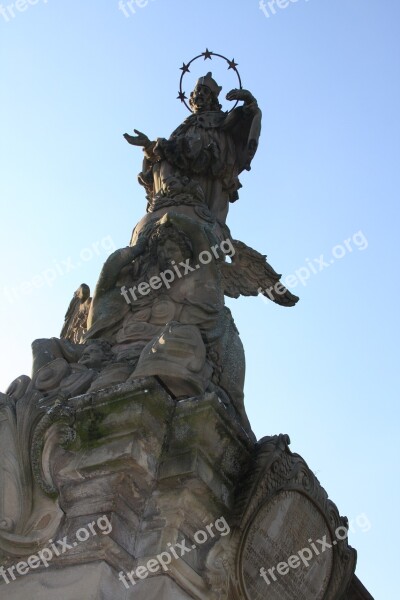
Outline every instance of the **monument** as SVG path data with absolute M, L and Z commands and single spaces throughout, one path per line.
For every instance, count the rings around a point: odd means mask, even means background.
M 147 212 L 134 229 L 129 246 L 116 251 L 106 260 L 91 299 L 88 285 L 80 285 L 67 310 L 60 337 L 33 341 L 33 374 L 16 378 L 0 399 L 0 597 L 10 600 L 190 600 L 351 600 L 372 598 L 355 576 L 356 553 L 347 542 L 348 525 L 303 459 L 290 451 L 287 434 L 255 439 L 244 405 L 245 356 L 239 333 L 223 298 L 260 294 L 283 307 L 293 307 L 299 299 L 286 289 L 265 256 L 233 237 L 226 222 L 230 203 L 237 201 L 241 171 L 250 170 L 261 132 L 261 112 L 253 95 L 243 88 L 236 62 L 208 50 L 183 65 L 179 98 L 192 113 L 168 138 L 152 140 L 138 130 L 124 136 L 128 143 L 142 148 L 144 156 L 139 181 L 146 191 Z M 188 100 L 182 86 L 183 79 L 199 59 L 224 61 L 239 82 L 225 97 L 235 105 L 227 112 L 220 105 L 221 89 L 210 71 L 200 77 Z

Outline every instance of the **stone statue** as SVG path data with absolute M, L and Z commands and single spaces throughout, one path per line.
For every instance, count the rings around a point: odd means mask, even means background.
M 261 125 L 261 112 L 253 95 L 244 89 L 233 89 L 225 97 L 230 101 L 243 102 L 228 113 L 222 111 L 219 101 L 220 87 L 209 72 L 198 80 L 189 100 L 191 114 L 169 137 L 150 141 L 146 135 L 136 130 L 136 136 L 124 135 L 128 143 L 144 148 L 144 159 L 139 181 L 145 188 L 148 202 L 146 214 L 134 229 L 130 245 L 116 251 L 106 260 L 91 299 L 89 285 L 81 284 L 74 294 L 66 313 L 60 338 L 34 340 L 32 378 L 22 376 L 11 384 L 3 401 L 3 410 L 13 414 L 13 425 L 6 435 L 17 435 L 20 428 L 26 429 L 30 419 L 41 432 L 40 420 L 45 413 L 64 419 L 70 399 L 122 384 L 150 377 L 158 378 L 175 399 L 198 398 L 214 392 L 248 438 L 254 441 L 254 436 L 245 412 L 243 391 L 245 371 L 244 350 L 232 316 L 224 302 L 224 296 L 257 295 L 261 289 L 273 301 L 283 306 L 293 306 L 298 299 L 280 284 L 280 277 L 259 253 L 232 237 L 226 222 L 229 204 L 238 198 L 240 172 L 249 169 L 257 148 Z M 41 491 L 50 489 L 38 470 L 34 469 Z M 40 435 L 36 434 L 35 453 L 41 449 Z M 15 522 L 15 510 L 10 508 L 11 519 L 7 523 Z M 32 516 L 27 508 L 24 518 L 27 523 Z M 36 494 L 34 480 L 30 492 Z M 2 504 L 12 507 L 12 500 Z M 30 459 L 25 457 L 25 469 Z
M 265 256 L 233 237 L 226 223 L 229 204 L 238 199 L 240 172 L 250 169 L 261 131 L 261 112 L 251 92 L 242 89 L 235 61 L 226 61 L 239 78 L 239 86 L 225 96 L 236 103 L 231 112 L 223 112 L 219 100 L 221 89 L 210 72 L 199 79 L 186 106 L 193 112 L 169 137 L 151 140 L 138 130 L 124 139 L 145 151 L 139 182 L 146 189 L 147 212 L 134 229 L 129 246 L 116 250 L 106 259 L 91 299 L 89 286 L 81 283 L 69 305 L 59 338 L 34 340 L 32 375 L 17 377 L 0 397 L 0 588 L 14 579 L 6 594 L 9 600 L 54 598 L 54 589 L 64 598 L 100 597 L 106 600 L 158 598 L 165 600 L 261 600 L 266 594 L 257 572 L 265 557 L 271 566 L 279 545 L 274 537 L 283 536 L 287 548 L 296 551 L 317 534 L 331 540 L 336 527 L 347 534 L 347 526 L 302 458 L 288 450 L 288 436 L 274 436 L 257 442 L 244 408 L 245 353 L 232 315 L 224 299 L 261 294 L 281 306 L 293 307 L 299 299 L 286 289 Z M 326 553 L 317 568 L 297 570 L 290 588 L 305 598 L 343 599 L 355 566 L 355 554 L 343 536 L 333 558 Z M 187 537 L 191 559 L 176 560 L 161 574 L 143 567 L 168 554 L 166 548 L 183 547 Z M 107 539 L 92 528 L 103 519 L 111 525 Z M 93 535 L 82 544 L 71 541 L 88 528 Z M 35 564 L 35 553 L 52 558 L 52 564 Z M 184 76 L 195 59 L 215 55 L 207 51 L 181 68 Z M 146 574 L 136 584 L 131 568 Z M 179 98 L 186 104 L 181 79 Z M 63 545 L 63 552 L 53 553 L 57 543 Z M 27 565 L 40 570 L 27 575 Z M 135 586 L 129 594 L 127 576 Z M 13 569 L 25 576 L 16 581 Z
M 130 144 L 143 147 L 145 156 L 142 173 L 138 176 L 140 183 L 145 186 L 149 196 L 150 207 L 157 202 L 157 197 L 163 190 L 168 178 L 186 176 L 190 179 L 195 179 L 203 191 L 205 202 L 214 217 L 221 223 L 225 223 L 228 212 L 229 203 L 238 200 L 238 191 L 241 185 L 237 176 L 244 170 L 250 170 L 250 165 L 256 151 L 261 127 L 261 112 L 254 97 L 247 90 L 233 89 L 226 96 L 229 101 L 240 100 L 245 103 L 228 114 L 222 111 L 218 99 L 221 89 L 209 73 L 205 76 L 200 78 L 191 94 L 189 103 L 193 113 L 172 134 L 169 139 L 162 138 L 152 141 L 144 134 L 135 129 L 136 136 L 125 134 L 125 138 Z
M 25 393 L 42 392 L 41 406 L 50 407 L 60 396 L 66 400 L 74 395 L 147 376 L 159 377 L 176 398 L 196 396 L 215 391 L 249 435 L 253 435 L 244 409 L 243 394 L 245 367 L 244 351 L 230 311 L 225 307 L 224 296 L 257 295 L 261 292 L 273 301 L 283 306 L 292 306 L 299 300 L 280 283 L 280 277 L 261 254 L 232 237 L 226 222 L 229 204 L 238 198 L 239 173 L 249 169 L 257 148 L 261 127 L 261 112 L 253 95 L 245 89 L 232 89 L 225 98 L 237 102 L 229 113 L 222 111 L 219 99 L 221 88 L 209 72 L 198 80 L 189 100 L 191 115 L 168 137 L 152 141 L 136 129 L 136 136 L 124 135 L 128 143 L 144 148 L 144 163 L 138 179 L 147 191 L 147 213 L 134 229 L 130 246 L 115 251 L 104 264 L 92 298 L 89 287 L 83 283 L 75 293 L 66 313 L 60 339 L 36 340 L 33 344 L 33 363 L 32 380 Z

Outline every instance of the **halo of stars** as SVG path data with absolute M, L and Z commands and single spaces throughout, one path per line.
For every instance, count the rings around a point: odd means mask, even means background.
M 184 103 L 190 112 L 193 112 L 187 102 L 188 99 L 182 85 L 185 74 L 191 72 L 190 69 L 191 65 L 197 60 L 201 58 L 205 60 L 212 60 L 212 57 L 217 57 L 225 60 L 228 65 L 228 70 L 233 70 L 236 74 L 238 79 L 239 85 L 239 89 L 242 89 L 242 84 L 240 75 L 237 69 L 238 63 L 236 63 L 234 59 L 230 60 L 224 56 L 220 54 L 209 51 L 207 47 L 204 52 L 190 60 L 187 64 L 183 63 L 183 65 L 180 69 L 182 72 L 180 79 L 180 84 L 179 91 L 177 99 Z M 236 102 L 229 112 L 231 112 L 237 106 L 238 102 L 237 100 Z

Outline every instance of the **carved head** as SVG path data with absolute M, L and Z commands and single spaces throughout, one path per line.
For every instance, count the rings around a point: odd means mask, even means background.
M 162 271 L 171 267 L 171 262 L 173 261 L 177 264 L 185 259 L 192 258 L 192 247 L 190 241 L 184 233 L 179 231 L 174 227 L 169 225 L 164 225 L 159 228 L 152 237 L 151 244 L 153 248 L 153 253 L 156 253 L 158 265 Z
M 197 181 L 193 180 L 186 176 L 175 174 L 162 178 L 161 195 L 173 198 L 182 194 L 193 196 L 201 201 L 205 202 L 205 198 L 203 190 L 201 186 Z
M 111 350 L 110 344 L 104 340 L 90 340 L 87 344 L 80 359 L 79 359 L 78 363 L 83 365 L 89 368 L 96 369 L 101 369 L 105 363 L 112 361 L 114 356 Z
M 198 80 L 194 89 L 190 95 L 189 104 L 193 112 L 196 113 L 207 111 L 217 111 L 221 109 L 221 106 L 218 101 L 218 96 L 222 88 L 218 85 L 212 77 L 212 73 L 210 71 L 206 76 L 202 77 Z
M 173 263 L 178 264 L 182 261 L 184 261 L 184 256 L 181 249 L 180 245 L 176 241 L 172 239 L 166 239 L 163 243 L 159 245 L 157 249 L 158 259 L 159 264 L 162 269 L 168 269 Z
M 180 178 L 174 175 L 171 175 L 163 179 L 162 185 L 162 189 L 164 194 L 172 198 L 181 193 L 185 191 L 186 182 L 184 180 L 189 178 Z

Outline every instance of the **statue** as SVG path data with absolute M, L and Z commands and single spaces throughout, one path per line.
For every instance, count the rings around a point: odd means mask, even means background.
M 104 265 L 89 311 L 85 340 L 102 337 L 109 341 L 118 360 L 129 362 L 133 370 L 129 379 L 147 375 L 158 376 L 177 398 L 202 394 L 213 389 L 235 413 L 246 431 L 252 433 L 243 407 L 243 393 L 245 362 L 243 348 L 230 311 L 224 305 L 224 296 L 256 295 L 261 291 L 273 301 L 284 306 L 292 306 L 299 300 L 280 283 L 280 277 L 266 261 L 265 257 L 232 237 L 226 223 L 229 203 L 237 200 L 240 184 L 238 176 L 245 169 L 249 170 L 257 148 L 261 125 L 261 112 L 253 95 L 245 89 L 233 89 L 225 96 L 229 101 L 244 102 L 227 113 L 222 111 L 219 101 L 220 87 L 209 72 L 198 80 L 189 100 L 189 107 L 192 113 L 169 137 L 152 141 L 137 129 L 134 136 L 123 134 L 129 144 L 143 148 L 144 159 L 139 181 L 147 191 L 147 214 L 134 229 L 130 246 L 113 254 Z M 230 264 L 221 249 L 223 244 L 230 249 Z M 211 252 L 210 260 L 201 265 L 199 258 Z M 184 276 L 179 272 L 177 264 L 185 267 Z M 230 68 L 236 68 L 234 61 L 228 61 Z
M 229 112 L 223 112 L 219 101 L 220 87 L 209 72 L 198 80 L 187 105 L 182 86 L 179 97 L 193 113 L 168 137 L 152 141 L 137 129 L 134 136 L 124 134 L 130 144 L 143 148 L 144 159 L 138 182 L 146 189 L 147 212 L 134 229 L 129 246 L 115 251 L 105 262 L 92 297 L 88 285 L 82 283 L 71 300 L 59 338 L 35 340 L 33 344 L 33 366 L 31 378 L 24 376 L 17 378 L 2 397 L 2 411 L 10 415 L 13 427 L 7 429 L 8 447 L 22 432 L 31 431 L 33 449 L 21 459 L 25 470 L 14 477 L 22 479 L 31 459 L 33 476 L 27 484 L 32 495 L 54 492 L 37 465 L 43 442 L 42 430 L 48 422 L 66 430 L 65 444 L 69 444 L 69 400 L 145 377 L 156 377 L 174 399 L 202 398 L 214 392 L 251 442 L 255 441 L 244 407 L 245 356 L 239 334 L 230 311 L 225 305 L 224 296 L 258 295 L 261 288 L 266 297 L 283 306 L 294 306 L 298 299 L 280 283 L 280 277 L 268 263 L 265 256 L 232 237 L 226 222 L 229 204 L 238 200 L 239 176 L 243 170 L 249 170 L 257 148 L 261 127 L 261 112 L 253 95 L 242 88 L 235 62 L 228 61 L 229 66 L 239 77 L 240 87 L 230 91 L 225 97 L 237 105 Z M 29 505 L 20 506 L 18 519 L 11 499 L 3 502 L 10 516 L 4 515 L 8 533 L 17 520 L 28 524 L 33 514 Z M 0 528 L 0 551 L 9 547 L 7 536 Z M 54 528 L 59 524 L 60 515 L 57 508 L 48 523 Z M 190 66 L 183 65 L 183 76 Z
M 274 588 L 279 597 L 343 598 L 355 570 L 355 553 L 346 542 L 348 526 L 302 458 L 289 450 L 289 437 L 281 435 L 256 440 L 244 407 L 245 352 L 232 315 L 224 299 L 261 294 L 283 307 L 293 307 L 299 299 L 286 289 L 265 256 L 233 237 L 226 222 L 230 203 L 237 201 L 241 171 L 250 170 L 261 130 L 261 112 L 253 95 L 243 88 L 236 63 L 207 50 L 182 67 L 179 98 L 192 113 L 169 137 L 151 140 L 138 130 L 124 138 L 131 144 L 143 148 L 144 159 L 139 181 L 146 191 L 147 212 L 133 230 L 130 244 L 113 252 L 105 262 L 91 298 L 89 285 L 80 284 L 68 307 L 59 337 L 34 340 L 32 374 L 17 377 L 0 397 L 0 586 L 14 582 L 7 591 L 13 599 L 53 597 L 55 588 L 64 598 L 101 597 L 106 600 L 125 597 L 174 599 L 203 598 L 209 600 L 264 599 L 264 564 L 288 565 L 280 560 L 317 538 L 335 554 L 318 552 L 311 569 L 306 562 Z M 225 113 L 219 102 L 221 88 L 209 72 L 198 79 L 188 102 L 181 83 L 195 60 L 223 58 L 240 83 L 225 96 L 236 105 Z M 178 559 L 193 550 L 190 560 Z M 130 594 L 127 579 L 136 587 Z M 106 519 L 109 531 L 99 526 Z M 39 571 L 27 574 L 28 566 Z
M 176 398 L 195 397 L 214 390 L 237 418 L 248 435 L 253 435 L 244 410 L 243 393 L 245 366 L 244 351 L 231 312 L 225 307 L 224 296 L 255 295 L 261 293 L 281 306 L 292 306 L 299 300 L 280 283 L 280 277 L 261 254 L 232 237 L 226 222 L 229 204 L 238 199 L 239 175 L 244 170 L 250 170 L 261 130 L 261 113 L 254 95 L 242 88 L 236 62 L 225 59 L 238 78 L 240 86 L 226 93 L 227 100 L 237 104 L 228 112 L 224 112 L 219 101 L 221 88 L 209 72 L 198 79 L 188 101 L 182 89 L 183 78 L 194 60 L 183 66 L 179 98 L 192 113 L 168 138 L 159 138 L 153 141 L 136 129 L 135 136 L 123 134 L 130 144 L 143 148 L 144 159 L 138 182 L 145 187 L 148 204 L 146 214 L 134 229 L 130 245 L 114 252 L 105 263 L 91 299 L 89 286 L 82 284 L 75 293 L 67 311 L 60 337 L 33 342 L 34 361 L 32 379 L 25 393 L 42 391 L 46 408 L 61 395 L 64 399 L 112 384 L 146 376 L 156 376 Z M 200 55 L 209 58 L 214 54 L 207 52 Z
M 256 151 L 261 127 L 261 112 L 254 97 L 247 90 L 233 89 L 226 96 L 228 100 L 244 101 L 243 106 L 234 109 L 228 114 L 222 111 L 218 99 L 221 89 L 209 73 L 205 76 L 200 78 L 191 94 L 189 103 L 193 114 L 184 121 L 172 134 L 169 139 L 162 138 L 152 141 L 144 134 L 135 129 L 136 136 L 125 134 L 125 138 L 129 143 L 143 148 L 145 156 L 142 173 L 138 177 L 150 196 L 150 208 L 157 203 L 158 195 L 162 195 L 163 187 L 171 176 L 194 178 L 203 191 L 205 202 L 211 213 L 219 222 L 225 223 L 228 212 L 229 203 L 238 200 L 238 190 L 241 186 L 238 176 L 243 170 L 250 170 L 250 165 Z

